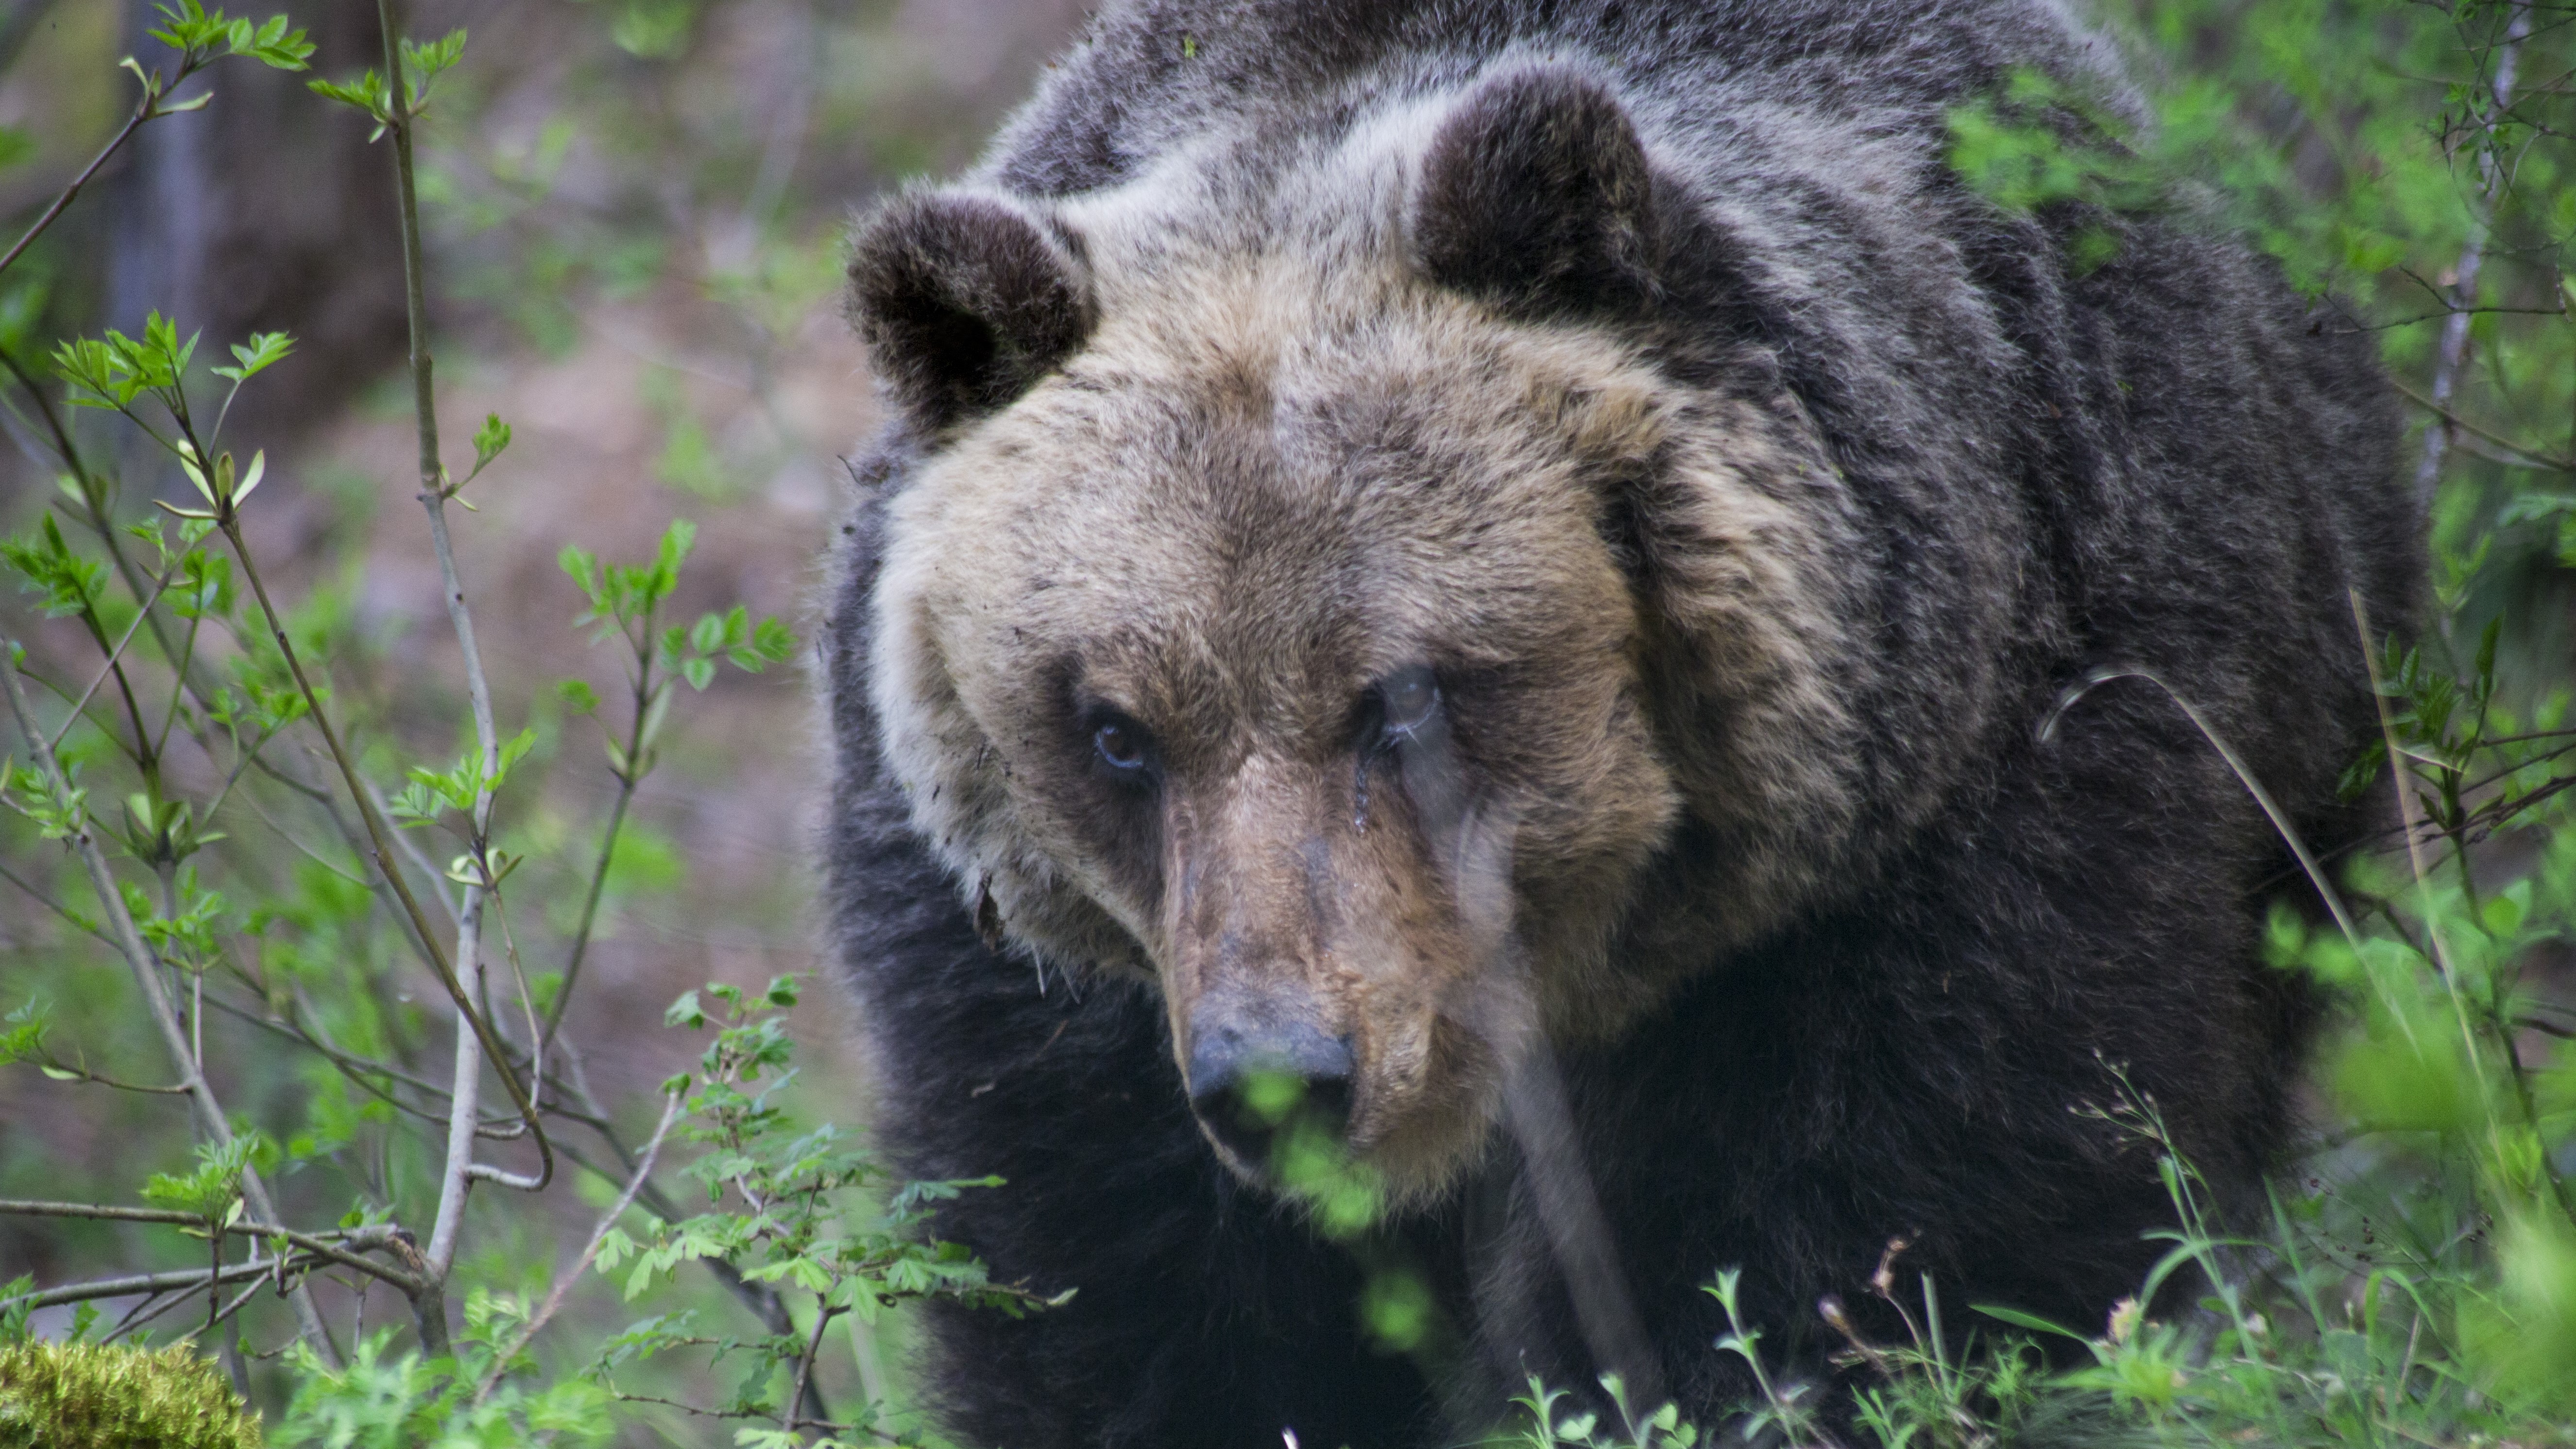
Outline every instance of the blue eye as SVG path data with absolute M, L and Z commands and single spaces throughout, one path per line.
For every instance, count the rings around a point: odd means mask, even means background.
M 1439 709 L 1441 697 L 1433 671 L 1426 666 L 1414 666 L 1388 676 L 1377 685 L 1381 712 L 1381 729 L 1386 738 L 1409 736 L 1430 722 Z
M 1131 723 L 1120 720 L 1111 720 L 1099 725 L 1094 736 L 1095 748 L 1103 761 L 1112 767 L 1121 770 L 1134 770 L 1142 767 L 1146 760 L 1147 742 L 1143 730 Z

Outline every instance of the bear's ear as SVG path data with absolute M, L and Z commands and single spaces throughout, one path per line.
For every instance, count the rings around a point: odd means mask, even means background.
M 1624 108 L 1599 80 L 1569 67 L 1543 66 L 1509 72 L 1484 81 L 1443 120 L 1428 150 L 1412 205 L 1410 240 L 1417 261 L 1434 281 L 1514 311 L 1539 315 L 1633 310 L 1652 299 L 1660 249 L 1653 205 L 1653 180 L 1643 145 Z
M 1006 406 L 1072 354 L 1088 336 L 1094 319 L 1090 289 L 1080 263 L 1029 213 L 1001 198 L 953 193 L 916 193 L 887 203 L 860 231 L 851 255 L 849 313 L 879 372 L 902 402 L 936 428 Z

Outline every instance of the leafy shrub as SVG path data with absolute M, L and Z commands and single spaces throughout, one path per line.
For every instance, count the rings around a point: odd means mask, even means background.
M 149 1033 L 103 1052 L 61 1030 L 51 1000 L 27 996 L 0 1029 L 0 1062 L 28 1062 L 55 1079 L 184 1107 L 198 1143 L 193 1163 L 139 1181 L 139 1203 L 0 1199 L 0 1214 L 145 1227 L 168 1238 L 182 1267 L 41 1288 L 27 1277 L 0 1287 L 0 1340 L 25 1341 L 38 1311 L 76 1304 L 67 1362 L 125 1364 L 127 1350 L 100 1346 L 196 1304 L 169 1355 L 210 1350 L 247 1386 L 255 1362 L 275 1363 L 279 1444 L 596 1445 L 633 1415 L 705 1417 L 754 1445 L 835 1445 L 889 1436 L 878 1384 L 835 1415 L 819 1371 L 842 1326 L 933 1295 L 1012 1312 L 1042 1306 L 921 1232 L 929 1204 L 979 1184 L 894 1184 L 838 1127 L 798 1128 L 784 1098 L 796 1050 L 780 1016 L 799 990 L 786 975 L 755 996 L 720 981 L 673 1007 L 674 1026 L 715 1030 L 695 1075 L 671 1078 L 648 1134 L 596 1094 L 565 1022 L 618 881 L 654 851 L 629 809 L 670 748 L 681 699 L 791 658 L 791 630 L 742 606 L 678 612 L 696 530 L 674 520 L 647 561 L 623 563 L 568 544 L 559 559 L 593 644 L 614 649 L 625 687 L 606 696 L 577 678 L 536 699 L 509 699 L 487 674 L 460 565 L 470 499 L 514 441 L 498 415 L 474 432 L 471 467 L 446 468 L 432 377 L 413 140 L 465 50 L 464 32 L 416 44 L 387 8 L 384 65 L 311 88 L 370 120 L 393 174 L 409 295 L 418 493 L 465 681 L 458 754 L 418 754 L 365 679 L 368 652 L 327 585 L 291 598 L 244 520 L 274 505 L 266 450 L 230 447 L 234 400 L 295 347 L 282 333 L 229 342 L 220 360 L 166 318 L 59 342 L 40 366 L 0 351 L 62 474 L 59 500 L 0 554 L 54 630 L 44 650 L 0 634 L 0 678 L 21 752 L 0 765 L 0 798 L 69 871 L 61 892 L 18 879 L 131 982 L 125 1008 Z M 178 58 L 135 71 L 142 93 L 100 165 L 139 131 L 205 103 L 179 91 L 200 69 L 230 55 L 300 70 L 313 48 L 282 16 L 258 24 L 173 0 L 160 35 Z M 591 721 L 613 793 L 593 831 L 510 830 L 512 806 L 535 813 L 525 776 L 565 747 L 564 724 Z M 554 1192 L 578 1172 L 599 1215 L 583 1249 L 559 1270 L 512 1271 L 494 1195 Z M 573 1348 L 550 1370 L 534 1347 L 593 1268 L 682 1305 Z M 262 1132 L 224 1100 L 272 1041 L 298 1054 L 301 1097 Z M 79 420 L 86 409 L 157 455 L 187 493 L 136 499 Z M 243 1324 L 283 1299 L 283 1341 L 246 1339 Z M 720 1364 L 738 1381 L 715 1403 L 680 1393 Z M 658 1354 L 650 1392 L 630 1391 L 618 1372 Z M 692 1213 L 669 1190 L 675 1169 L 707 1192 Z M 49 1400 L 30 1409 L 31 1433 L 64 1433 Z

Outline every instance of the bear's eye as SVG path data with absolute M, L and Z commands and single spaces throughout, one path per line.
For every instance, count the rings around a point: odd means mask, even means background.
M 1377 685 L 1382 738 L 1388 742 L 1413 735 L 1430 722 L 1440 706 L 1440 694 L 1435 676 L 1428 666 L 1413 666 L 1388 676 Z
M 1113 769 L 1131 771 L 1142 768 L 1147 759 L 1148 743 L 1144 730 L 1131 721 L 1114 718 L 1100 722 L 1094 733 L 1095 749 L 1102 760 Z

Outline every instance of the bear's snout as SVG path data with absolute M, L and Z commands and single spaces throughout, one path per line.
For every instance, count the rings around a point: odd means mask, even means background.
M 1331 1036 L 1310 1020 L 1277 1020 L 1274 1014 L 1219 1008 L 1197 1025 L 1186 1071 L 1192 1109 L 1211 1138 L 1244 1169 L 1259 1175 L 1272 1166 L 1275 1144 L 1290 1130 L 1320 1130 L 1337 1139 L 1346 1132 L 1351 1111 L 1355 1062 L 1348 1038 Z

